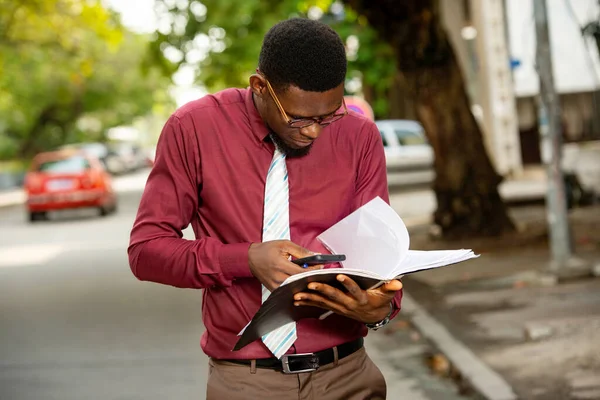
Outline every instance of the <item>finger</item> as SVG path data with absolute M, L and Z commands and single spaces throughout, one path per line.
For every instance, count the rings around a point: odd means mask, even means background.
M 331 286 L 326 284 L 316 282 L 312 282 L 307 285 L 308 289 L 315 291 L 319 294 L 331 300 L 336 303 L 341 304 L 348 308 L 352 308 L 355 299 L 351 297 L 342 291 Z
M 292 275 L 313 270 L 321 269 L 323 267 L 318 265 L 316 266 L 311 266 L 304 268 L 303 267 L 293 263 L 288 260 L 282 260 L 278 265 L 278 269 L 284 273 L 288 275 Z
M 368 302 L 368 297 L 366 291 L 362 290 L 355 281 L 345 275 L 341 274 L 335 278 L 340 282 L 341 282 L 348 291 L 353 298 L 361 305 L 366 305 Z
M 296 263 L 289 260 L 287 260 L 289 264 L 291 264 L 302 269 L 302 271 L 304 271 L 319 270 L 324 268 L 324 264 L 312 265 L 305 264 L 301 265 Z
M 387 302 L 393 299 L 397 292 L 402 289 L 403 286 L 401 282 L 397 280 L 393 280 L 379 287 L 368 291 L 369 293 L 378 297 L 384 302 Z
M 403 285 L 401 281 L 395 279 L 385 284 L 380 287 L 381 292 L 384 293 L 395 294 L 395 293 L 403 288 Z
M 348 314 L 348 310 L 346 306 L 331 300 L 317 293 L 299 292 L 294 297 L 294 306 L 312 306 L 317 307 L 338 313 L 343 315 Z
M 282 245 L 281 249 L 287 254 L 292 256 L 295 258 L 302 258 L 311 256 L 315 254 L 315 253 L 293 242 L 288 240 L 281 241 Z
M 307 267 L 301 266 L 302 270 L 302 271 L 319 270 L 324 268 L 324 265 L 322 264 L 318 264 L 320 265 L 306 266 Z

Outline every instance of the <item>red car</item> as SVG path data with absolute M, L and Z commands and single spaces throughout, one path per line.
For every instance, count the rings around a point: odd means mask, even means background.
M 116 195 L 112 187 L 111 178 L 98 159 L 77 151 L 57 151 L 38 154 L 34 159 L 30 170 L 27 174 L 25 180 L 25 189 L 27 196 L 27 208 L 30 221 L 46 220 L 48 211 L 89 207 L 98 208 L 102 216 L 116 211 L 117 205 Z

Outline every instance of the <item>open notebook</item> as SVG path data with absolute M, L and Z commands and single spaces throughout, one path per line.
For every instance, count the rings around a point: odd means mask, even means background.
M 383 200 L 378 197 L 361 207 L 317 237 L 332 254 L 346 254 L 346 260 L 341 263 L 343 267 L 309 271 L 291 276 L 276 289 L 262 305 L 251 321 L 241 333 L 240 339 L 233 350 L 238 350 L 269 332 L 289 322 L 305 318 L 324 317 L 323 310 L 317 307 L 293 306 L 293 295 L 307 289 L 308 283 L 316 281 L 326 283 L 344 290 L 343 285 L 336 280 L 336 276 L 341 273 L 349 276 L 364 289 L 374 288 L 386 282 L 404 275 L 428 269 L 436 268 L 453 264 L 477 257 L 471 249 L 428 251 L 409 250 L 409 235 L 405 224 L 395 211 Z

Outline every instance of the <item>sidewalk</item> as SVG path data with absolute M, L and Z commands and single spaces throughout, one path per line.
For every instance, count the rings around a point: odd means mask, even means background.
M 20 189 L 14 189 L 16 190 L 0 191 L 0 207 L 15 205 L 24 203 L 26 198 L 24 191 Z
M 523 230 L 509 237 L 494 239 L 478 239 L 462 242 L 431 242 L 424 227 L 412 227 L 411 232 L 411 247 L 417 249 L 473 248 L 481 258 L 446 268 L 418 273 L 403 279 L 406 290 L 449 336 L 443 340 L 438 340 L 440 335 L 424 332 L 445 355 L 457 375 L 484 388 L 488 384 L 472 376 L 475 372 L 455 349 L 442 341 L 452 340 L 459 344 L 508 383 L 516 395 L 496 398 L 541 399 L 600 399 L 600 278 L 590 277 L 559 283 L 546 273 L 550 255 L 546 238 L 546 217 L 543 205 L 511 209 L 514 219 L 519 221 Z M 600 205 L 571 210 L 570 218 L 576 255 L 592 265 L 600 265 Z M 419 321 L 412 315 L 411 324 L 417 327 Z
M 449 365 L 443 355 L 439 354 L 429 341 L 412 326 L 405 315 L 400 314 L 387 326 L 376 332 L 370 332 L 366 339 L 365 345 L 369 355 L 382 372 L 386 380 L 388 390 L 387 399 L 392 400 L 475 400 L 480 398 L 477 394 L 458 384 L 450 375 Z

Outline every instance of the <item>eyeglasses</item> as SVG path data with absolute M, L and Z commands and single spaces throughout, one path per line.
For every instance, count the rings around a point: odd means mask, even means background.
M 342 102 L 344 110 L 342 113 L 337 113 L 324 117 L 310 117 L 294 119 L 296 118 L 290 118 L 284 109 L 276 95 L 269 81 L 265 78 L 268 90 L 281 113 L 288 126 L 292 128 L 304 128 L 317 123 L 323 127 L 327 126 L 332 123 L 337 121 L 344 117 L 348 112 L 344 99 L 342 99 Z

